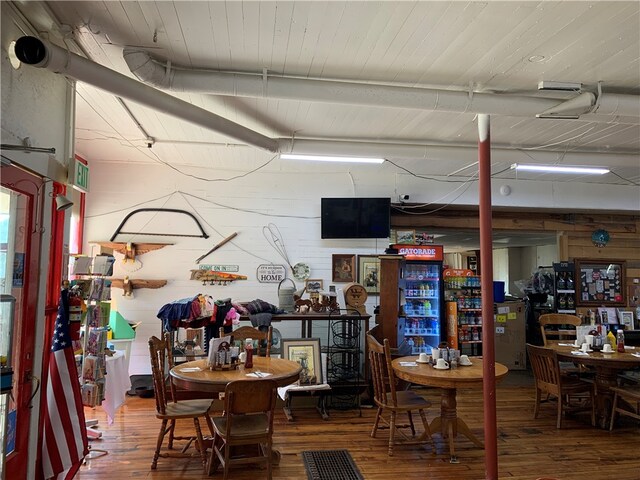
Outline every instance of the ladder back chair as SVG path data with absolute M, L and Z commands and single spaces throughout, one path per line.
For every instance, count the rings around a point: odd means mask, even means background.
M 230 382 L 225 389 L 225 400 L 224 415 L 213 419 L 214 431 L 214 436 L 212 449 L 208 467 L 208 474 L 212 475 L 217 469 L 220 464 L 224 467 L 223 480 L 228 480 L 230 466 L 257 463 L 266 464 L 267 470 L 267 479 L 272 480 L 272 449 L 273 419 L 275 410 L 277 390 L 277 382 L 270 379 L 242 380 Z M 232 456 L 234 446 L 255 446 L 258 453 L 254 456 L 247 456 L 246 452 L 242 455 Z
M 385 338 L 382 346 L 370 333 L 366 333 L 370 367 L 374 393 L 374 402 L 378 408 L 370 436 L 374 439 L 378 429 L 389 429 L 389 442 L 388 455 L 392 456 L 396 445 L 430 444 L 435 454 L 435 448 L 426 416 L 425 410 L 432 406 L 430 402 L 411 390 L 398 390 L 397 383 L 392 367 L 389 341 Z M 424 430 L 423 439 L 417 439 L 412 414 L 414 410 L 418 412 L 421 418 Z M 407 413 L 409 424 L 397 424 L 397 413 Z M 408 436 L 399 429 L 408 427 L 411 431 L 412 437 Z M 396 441 L 396 431 L 403 437 L 402 441 Z M 385 425 L 380 427 L 380 421 Z M 388 414 L 388 418 L 385 418 L 384 414 Z
M 247 338 L 254 340 L 257 340 L 257 347 L 254 354 L 258 356 L 270 356 L 272 340 L 273 330 L 272 326 L 269 326 L 267 330 L 265 331 L 249 326 L 242 326 L 230 332 L 225 333 L 223 327 L 220 328 L 219 333 L 219 337 L 232 336 L 233 342 L 242 341 L 242 346 L 241 351 L 244 350 L 244 343 Z
M 564 339 L 565 338 L 576 339 L 576 327 L 581 325 L 581 319 L 575 315 L 563 314 L 553 314 L 544 314 L 539 317 L 539 322 L 544 346 L 547 346 L 547 342 L 548 338 Z M 568 326 L 569 328 L 563 328 Z
M 612 387 L 611 390 L 614 394 L 611 418 L 609 428 L 610 431 L 612 431 L 614 424 L 616 413 L 640 420 L 640 386 L 634 385 L 635 386 L 617 387 Z M 628 409 L 619 405 L 621 399 L 628 404 L 630 408 Z
M 534 409 L 534 418 L 538 417 L 542 393 L 546 393 L 550 396 L 557 397 L 557 420 L 556 425 L 558 429 L 562 427 L 563 411 L 574 411 L 585 410 L 584 406 L 572 407 L 570 403 L 572 397 L 580 396 L 581 399 L 585 399 L 585 394 L 589 397 L 591 414 L 591 423 L 595 426 L 595 400 L 594 385 L 574 377 L 561 374 L 556 352 L 551 349 L 527 344 L 527 351 L 534 376 L 536 393 Z
M 163 340 L 153 336 L 148 340 L 156 406 L 156 418 L 162 420 L 161 428 L 158 437 L 151 468 L 156 469 L 159 456 L 170 457 L 168 453 L 160 453 L 165 435 L 169 433 L 168 450 L 173 449 L 173 440 L 189 440 L 181 451 L 183 455 L 194 439 L 196 440 L 204 468 L 207 460 L 199 418 L 204 418 L 213 436 L 213 426 L 209 413 L 212 403 L 212 399 L 201 399 L 176 401 L 176 389 L 168 377 L 168 372 L 173 366 L 172 348 L 168 333 Z M 195 437 L 174 437 L 175 423 L 177 419 L 192 419 L 195 427 Z

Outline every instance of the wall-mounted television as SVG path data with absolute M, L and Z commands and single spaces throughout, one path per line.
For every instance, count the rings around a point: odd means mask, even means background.
M 390 198 L 321 198 L 321 239 L 368 238 L 388 238 L 390 234 Z

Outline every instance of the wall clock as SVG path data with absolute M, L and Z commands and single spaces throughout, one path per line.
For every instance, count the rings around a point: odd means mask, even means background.
M 294 278 L 300 281 L 304 281 L 310 277 L 310 268 L 307 264 L 302 262 L 297 262 L 292 268 Z

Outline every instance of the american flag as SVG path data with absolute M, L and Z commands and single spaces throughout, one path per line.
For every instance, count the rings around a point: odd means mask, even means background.
M 44 422 L 44 433 L 42 441 L 42 463 L 44 478 L 69 479 L 73 477 L 82 463 L 84 456 L 88 454 L 88 443 L 85 425 L 85 420 L 77 372 L 69 329 L 69 294 L 66 288 L 61 293 L 49 360 L 49 376 L 46 392 L 46 404 Z

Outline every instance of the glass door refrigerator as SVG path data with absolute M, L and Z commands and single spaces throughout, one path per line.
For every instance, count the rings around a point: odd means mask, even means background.
M 405 283 L 405 340 L 412 349 L 412 354 L 425 353 L 431 353 L 431 348 L 438 346 L 440 342 L 445 340 L 444 305 L 444 298 L 442 272 L 443 258 L 443 247 L 438 245 L 410 245 L 398 244 L 393 246 L 398 252 L 406 258 L 405 270 L 403 276 Z

